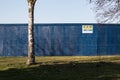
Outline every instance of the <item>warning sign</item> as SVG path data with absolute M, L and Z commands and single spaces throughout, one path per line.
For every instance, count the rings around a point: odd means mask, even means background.
M 93 33 L 93 25 L 82 25 L 82 33 Z

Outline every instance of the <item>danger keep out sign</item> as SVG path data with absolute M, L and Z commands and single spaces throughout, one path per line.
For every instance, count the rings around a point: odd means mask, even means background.
M 93 33 L 93 25 L 82 25 L 82 33 Z

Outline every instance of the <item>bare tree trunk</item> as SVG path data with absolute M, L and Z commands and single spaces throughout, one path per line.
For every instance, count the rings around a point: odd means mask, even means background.
M 34 46 L 34 4 L 36 3 L 34 3 L 29 0 L 28 1 L 28 58 L 26 64 L 29 65 L 30 65 L 35 63 L 35 59 Z

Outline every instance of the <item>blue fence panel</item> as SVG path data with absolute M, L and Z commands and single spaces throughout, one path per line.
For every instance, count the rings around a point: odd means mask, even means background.
M 7 24 L 9 25 L 5 24 L 7 25 L 1 25 L 0 28 L 0 32 L 1 30 L 0 34 L 1 38 L 0 36 L 0 44 L 1 48 L 0 51 L 0 56 L 22 56 L 27 55 L 27 25 L 16 25 L 18 24 L 14 25 L 10 24 L 12 25 Z
M 120 25 L 116 24 L 117 25 L 111 25 L 113 24 L 107 26 L 107 44 L 106 42 L 107 46 L 107 53 L 110 55 L 116 55 L 120 54 Z
M 53 55 L 52 56 L 73 55 L 96 55 L 97 51 L 97 27 L 94 25 L 95 26 L 93 31 L 94 31 L 93 33 L 89 34 L 90 33 L 84 34 L 82 32 L 82 24 L 48 24 L 50 25 L 44 24 L 46 25 L 35 25 L 35 49 L 36 55 L 40 55 L 42 56 L 46 55 L 49 56 Z
M 119 55 L 120 53 L 120 24 L 35 24 L 34 28 L 35 48 L 35 52 L 37 56 L 73 56 L 77 55 L 81 56 L 81 55 L 85 56 L 102 55 Z M 28 40 L 27 24 L 0 24 L 0 56 L 27 56 L 27 44 L 28 46 L 27 38 Z M 93 25 L 93 32 L 91 33 L 83 33 L 82 30 L 82 25 Z
M 101 24 L 96 25 L 98 26 L 98 32 L 97 45 L 97 55 L 107 55 L 107 25 Z
M 85 34 L 82 33 L 81 42 L 81 48 L 82 54 L 88 56 L 93 55 L 97 55 L 97 25 L 93 25 L 93 33 L 89 33 Z

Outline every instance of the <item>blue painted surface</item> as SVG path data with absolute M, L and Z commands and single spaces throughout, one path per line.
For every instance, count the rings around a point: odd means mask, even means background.
M 27 55 L 27 25 L 14 25 L 6 24 L 4 25 L 0 25 L 0 56 L 22 56 Z
M 35 52 L 37 56 L 76 56 L 80 55 L 84 56 L 103 55 L 119 55 L 120 53 L 120 24 L 35 24 L 34 29 L 35 45 Z M 28 43 L 27 41 L 28 37 L 27 28 L 27 24 L 0 24 L 0 56 L 27 56 L 27 47 Z M 93 33 L 91 34 L 83 34 L 82 31 L 82 25 L 93 25 Z
M 98 42 L 97 40 L 98 44 L 97 43 L 98 48 L 96 49 L 98 50 L 97 54 L 98 52 L 98 55 L 119 55 L 120 53 L 120 24 L 100 24 L 102 25 L 98 25 Z

